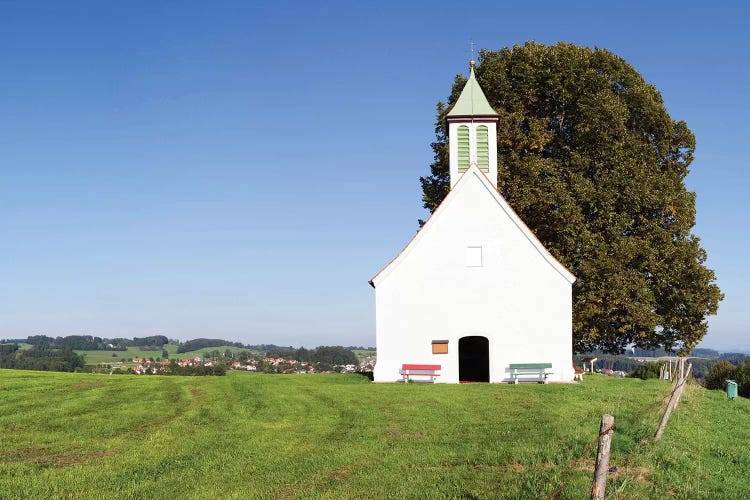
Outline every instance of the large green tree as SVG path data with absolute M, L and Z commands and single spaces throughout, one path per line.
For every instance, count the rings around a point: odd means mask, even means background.
M 683 182 L 693 157 L 695 138 L 685 122 L 672 120 L 658 91 L 624 60 L 608 51 L 560 43 L 550 46 L 529 42 L 522 46 L 482 52 L 475 74 L 493 108 L 498 112 L 498 189 L 538 238 L 578 279 L 573 288 L 573 335 L 575 351 L 603 350 L 616 353 L 631 344 L 648 349 L 659 346 L 678 352 L 690 351 L 707 333 L 706 316 L 716 313 L 721 296 L 713 271 L 705 267 L 706 253 L 691 230 L 695 222 L 695 194 L 687 190 Z M 449 191 L 449 166 L 445 115 L 458 97 L 466 80 L 458 75 L 447 103 L 439 103 L 431 175 L 421 178 L 425 208 L 433 212 Z

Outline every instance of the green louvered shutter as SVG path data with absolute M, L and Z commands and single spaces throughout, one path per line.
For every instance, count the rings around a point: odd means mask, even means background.
M 457 132 L 458 165 L 458 172 L 463 173 L 467 170 L 470 164 L 470 153 L 469 130 L 468 126 L 463 125 L 458 127 Z
M 488 132 L 488 128 L 481 124 L 477 129 L 476 133 L 477 135 L 477 166 L 485 173 L 489 173 L 489 155 Z

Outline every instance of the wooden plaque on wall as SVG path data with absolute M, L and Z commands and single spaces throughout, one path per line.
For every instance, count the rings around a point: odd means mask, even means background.
M 432 354 L 448 354 L 448 340 L 432 340 Z

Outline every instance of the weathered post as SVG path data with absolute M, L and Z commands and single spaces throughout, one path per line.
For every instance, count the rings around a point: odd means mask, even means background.
M 671 395 L 655 436 L 655 442 L 660 440 L 670 417 L 671 413 L 674 409 L 679 401 L 692 365 L 690 364 L 687 372 L 685 376 L 676 380 Z
M 692 363 L 688 363 L 688 366 L 686 371 L 685 372 L 684 376 L 681 381 L 682 386 L 680 387 L 675 404 L 674 403 L 675 408 L 679 403 L 681 399 L 682 393 L 686 384 L 692 368 Z
M 670 416 L 673 409 L 673 405 L 675 400 L 676 392 L 673 392 L 670 397 L 656 433 L 655 436 L 655 441 L 659 441 L 661 438 L 665 428 Z
M 602 418 L 599 436 L 597 457 L 596 464 L 591 492 L 591 500 L 603 500 L 605 497 L 606 481 L 609 468 L 609 464 L 611 441 L 614 425 L 614 416 L 604 414 Z

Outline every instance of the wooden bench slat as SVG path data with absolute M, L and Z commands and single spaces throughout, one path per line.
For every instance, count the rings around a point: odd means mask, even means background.
M 512 383 L 518 384 L 520 376 L 535 375 L 538 382 L 546 384 L 547 382 L 547 377 L 554 373 L 547 371 L 548 368 L 552 368 L 552 363 L 517 363 L 515 364 L 510 364 L 509 367 L 511 371 L 511 375 Z
M 525 363 L 523 364 L 511 364 L 508 366 L 512 369 L 533 369 L 552 368 L 552 363 Z
M 412 364 L 404 363 L 399 371 L 403 381 L 414 380 L 412 381 L 426 382 L 430 382 L 434 383 L 436 377 L 440 376 L 441 365 L 427 364 Z M 412 379 L 412 377 L 424 377 L 424 379 Z
M 420 364 L 402 364 L 402 370 L 408 370 L 412 369 L 421 370 L 440 370 L 442 365 Z

